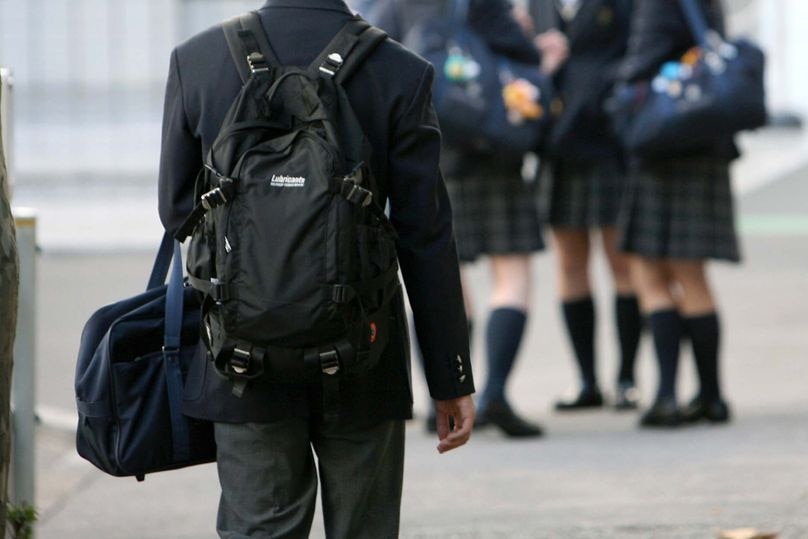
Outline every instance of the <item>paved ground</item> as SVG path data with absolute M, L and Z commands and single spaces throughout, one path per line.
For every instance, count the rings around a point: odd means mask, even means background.
M 699 427 L 670 432 L 638 431 L 635 415 L 606 410 L 563 417 L 549 411 L 554 397 L 573 382 L 573 371 L 555 303 L 551 254 L 535 257 L 534 313 L 509 392 L 520 411 L 545 425 L 549 436 L 539 441 L 513 442 L 487 430 L 476 433 L 470 446 L 440 457 L 434 449 L 436 440 L 424 434 L 420 422 L 413 422 L 408 430 L 406 480 L 403 505 L 402 538 L 645 538 L 714 537 L 720 528 L 751 526 L 779 532 L 786 538 L 808 538 L 808 386 L 805 374 L 808 342 L 808 168 L 745 195 L 740 202 L 746 264 L 738 267 L 716 265 L 712 272 L 723 308 L 725 384 L 737 418 L 731 425 L 719 428 Z M 73 453 L 73 433 L 56 428 L 59 423 L 71 424 L 73 370 L 81 325 L 96 307 L 142 289 L 152 255 L 136 250 L 85 253 L 46 247 L 39 265 L 37 399 L 46 423 L 37 430 L 37 505 L 40 511 L 39 538 L 212 538 L 218 490 L 214 466 L 205 466 L 147 477 L 146 483 L 104 476 Z M 598 259 L 600 372 L 607 389 L 616 369 L 610 298 L 602 260 Z M 650 398 L 655 373 L 648 339 L 641 349 L 640 374 L 645 399 Z M 484 264 L 473 269 L 474 292 L 482 318 L 488 271 Z M 684 400 L 693 389 L 693 370 L 685 354 L 680 396 Z M 773 143 L 763 158 L 744 169 L 762 171 L 778 145 Z M 422 414 L 426 397 L 422 381 L 416 380 L 416 406 Z M 475 344 L 478 379 L 484 380 L 479 334 Z M 313 537 L 323 537 L 317 518 Z

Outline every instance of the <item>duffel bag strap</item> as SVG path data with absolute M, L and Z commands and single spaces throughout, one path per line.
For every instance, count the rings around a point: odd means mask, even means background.
M 183 381 L 180 362 L 181 333 L 183 314 L 183 275 L 181 250 L 179 242 L 173 240 L 173 265 L 165 302 L 165 317 L 163 352 L 166 386 L 168 394 L 173 454 L 175 462 L 186 461 L 190 459 L 189 433 L 186 421 L 182 413 Z
M 679 0 L 679 4 L 695 42 L 702 47 L 706 49 L 709 45 L 707 36 L 710 28 L 701 6 L 697 4 L 694 0 Z
M 162 286 L 165 282 L 172 259 L 173 253 L 173 248 L 174 240 L 167 230 L 164 234 L 154 262 L 147 287 L 147 291 Z

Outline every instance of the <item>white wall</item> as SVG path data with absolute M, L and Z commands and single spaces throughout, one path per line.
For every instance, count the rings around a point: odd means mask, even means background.
M 800 112 L 804 115 L 808 115 L 808 3 L 804 0 L 757 0 L 757 9 L 760 28 L 759 41 L 768 53 L 768 68 L 767 79 L 770 102 L 774 110 L 790 110 Z

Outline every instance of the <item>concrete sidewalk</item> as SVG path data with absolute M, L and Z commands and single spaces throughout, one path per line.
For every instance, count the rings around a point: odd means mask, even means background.
M 808 386 L 805 373 L 808 350 L 808 173 L 805 169 L 744 196 L 740 201 L 746 263 L 742 266 L 715 265 L 712 274 L 722 306 L 725 335 L 723 350 L 725 385 L 737 419 L 731 425 L 715 428 L 703 426 L 670 432 L 638 431 L 636 414 L 601 411 L 563 416 L 550 412 L 552 400 L 573 383 L 574 374 L 554 295 L 552 254 L 535 257 L 534 309 L 509 393 L 521 412 L 546 426 L 548 437 L 535 441 L 511 441 L 488 429 L 477 432 L 469 446 L 440 457 L 435 450 L 436 440 L 424 434 L 420 420 L 409 426 L 401 537 L 416 538 L 713 538 L 720 529 L 748 526 L 781 532 L 781 538 L 808 538 Z M 143 289 L 152 253 L 130 252 L 84 254 L 45 249 L 39 266 L 37 398 L 45 419 L 37 438 L 39 538 L 162 538 L 169 539 L 213 537 L 218 490 L 215 466 L 204 466 L 146 477 L 145 483 L 105 476 L 74 454 L 72 433 L 57 427 L 71 424 L 73 411 L 72 381 L 80 328 L 95 308 Z M 605 389 L 610 389 L 616 368 L 610 291 L 602 258 L 595 261 L 599 304 L 599 370 Z M 644 401 L 650 400 L 656 374 L 649 341 L 644 339 L 639 365 Z M 473 286 L 480 328 L 483 324 L 488 277 L 485 263 L 473 269 Z M 684 350 L 679 398 L 686 400 L 694 389 L 692 360 Z M 474 340 L 476 376 L 481 383 L 485 378 L 480 330 Z M 416 408 L 422 417 L 427 395 L 421 377 L 416 375 Z M 312 537 L 323 537 L 318 514 Z

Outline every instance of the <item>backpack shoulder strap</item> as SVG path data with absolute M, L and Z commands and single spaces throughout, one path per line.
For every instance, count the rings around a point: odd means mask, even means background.
M 253 73 L 268 71 L 270 67 L 280 67 L 280 63 L 269 42 L 259 16 L 257 12 L 252 11 L 224 22 L 222 26 L 231 55 L 241 78 L 245 84 Z
M 332 79 L 339 84 L 343 84 L 383 40 L 387 39 L 387 34 L 381 30 L 372 26 L 361 18 L 357 16 L 347 22 L 310 66 L 309 71 Z

